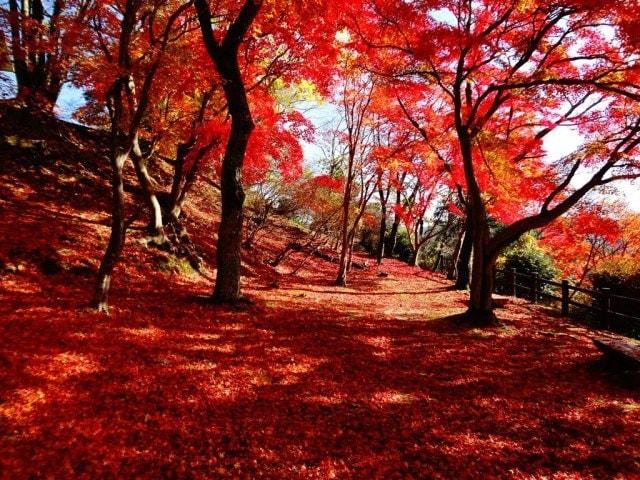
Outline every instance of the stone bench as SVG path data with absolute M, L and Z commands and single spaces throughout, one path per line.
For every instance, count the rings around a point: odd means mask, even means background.
M 640 342 L 629 338 L 617 336 L 598 337 L 592 339 L 596 347 L 608 357 L 620 363 L 636 368 L 640 368 Z

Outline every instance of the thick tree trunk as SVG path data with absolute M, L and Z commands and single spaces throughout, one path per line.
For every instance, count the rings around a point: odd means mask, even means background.
M 213 298 L 214 303 L 235 303 L 240 299 L 241 251 L 243 224 L 243 209 L 245 197 L 242 180 L 244 158 L 250 136 L 254 126 L 239 68 L 236 59 L 232 59 L 231 64 L 220 70 L 227 81 L 223 83 L 226 97 L 232 117 L 231 133 L 227 144 L 222 166 L 221 181 L 221 222 L 219 227 L 217 247 L 217 272 Z
M 473 323 L 482 324 L 490 324 L 496 321 L 493 311 L 493 304 L 492 300 L 495 264 L 496 257 L 489 247 L 490 237 L 490 232 L 485 205 L 475 174 L 473 162 L 472 143 L 473 139 L 466 127 L 458 117 L 456 125 L 461 150 L 468 193 L 467 204 L 467 235 L 472 236 L 473 252 L 469 306 L 467 316 Z
M 493 313 L 493 304 L 492 300 L 495 266 L 496 259 L 489 249 L 490 233 L 489 227 L 484 209 L 473 207 L 471 211 L 473 234 L 473 252 L 472 273 L 468 316 L 474 323 L 485 324 L 495 323 L 496 319 Z
M 242 182 L 243 163 L 250 135 L 255 128 L 239 63 L 238 56 L 240 45 L 262 5 L 261 0 L 245 0 L 235 21 L 230 24 L 224 39 L 220 44 L 216 39 L 212 27 L 212 17 L 208 2 L 204 0 L 195 0 L 194 5 L 196 9 L 204 43 L 210 57 L 215 64 L 221 79 L 228 110 L 231 117 L 231 130 L 222 164 L 221 183 L 221 221 L 218 232 L 216 281 L 212 298 L 215 303 L 235 303 L 240 299 L 241 253 L 243 218 L 243 209 L 245 197 Z
M 111 232 L 109 242 L 98 272 L 98 276 L 93 301 L 93 307 L 101 312 L 108 313 L 108 296 L 112 274 L 121 254 L 124 245 L 125 237 L 125 225 L 123 171 L 124 165 L 129 155 L 129 151 L 125 148 L 118 148 L 111 154 L 112 180 L 112 221 Z
M 493 302 L 492 298 L 495 274 L 495 258 L 488 257 L 485 253 L 485 255 L 474 255 L 473 277 L 471 284 L 470 303 L 468 311 L 468 316 L 474 323 L 485 324 L 492 324 L 497 321 L 493 312 Z
M 378 265 L 381 265 L 383 261 L 385 241 L 387 216 L 386 208 L 383 206 L 381 209 L 381 217 L 379 231 L 379 237 L 376 252 L 376 261 Z
M 254 127 L 247 105 L 247 111 L 233 116 L 231 133 L 223 162 L 221 180 L 221 195 L 222 199 L 221 220 L 218 236 L 217 249 L 217 271 L 215 287 L 212 300 L 217 303 L 236 303 L 240 298 L 241 252 L 243 221 L 243 208 L 245 197 L 242 182 L 242 168 L 247 145 L 251 133 Z

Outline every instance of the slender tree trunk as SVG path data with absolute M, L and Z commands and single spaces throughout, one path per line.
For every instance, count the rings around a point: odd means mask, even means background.
M 147 161 L 143 155 L 140 148 L 137 136 L 133 143 L 133 147 L 131 151 L 136 174 L 150 211 L 151 217 L 149 227 L 149 231 L 154 237 L 154 242 L 158 244 L 164 243 L 165 239 L 163 224 L 162 209 L 157 197 L 154 185 L 154 181 L 149 174 L 146 163 Z
M 341 252 L 340 257 L 339 263 L 338 274 L 336 280 L 336 286 L 347 286 L 347 255 L 346 251 L 343 252 Z
M 123 171 L 124 165 L 129 155 L 129 150 L 125 148 L 115 148 L 111 155 L 112 177 L 112 222 L 110 238 L 106 251 L 100 265 L 93 301 L 93 307 L 101 312 L 108 313 L 108 296 L 112 274 L 121 254 L 124 245 L 125 237 L 125 225 Z
M 379 237 L 376 252 L 376 261 L 378 265 L 381 265 L 383 261 L 386 230 L 387 214 L 386 207 L 382 205 L 381 212 L 381 216 L 379 232 Z
M 16 102 L 30 109 L 51 113 L 57 101 L 62 85 L 62 79 L 64 75 L 57 71 L 60 66 L 52 53 L 46 53 L 39 45 L 45 29 L 45 12 L 41 0 L 23 1 L 20 9 L 23 22 L 19 23 L 18 4 L 16 0 L 9 0 L 11 43 L 12 60 L 18 89 Z M 56 43 L 61 43 L 58 31 L 50 26 L 48 30 L 49 41 Z M 49 22 L 57 23 L 58 11 L 49 18 Z
M 400 224 L 400 216 L 396 213 L 394 217 L 394 221 L 391 228 L 386 244 L 386 252 L 385 256 L 388 258 L 392 258 L 396 247 L 397 239 L 398 232 Z
M 168 210 L 169 222 L 177 225 L 179 223 L 179 219 L 181 212 L 181 205 L 178 204 L 185 184 L 186 178 L 184 171 L 185 161 L 186 156 L 190 148 L 189 144 L 182 143 L 178 145 L 177 150 L 173 177 L 171 190 L 169 200 Z
M 447 279 L 452 280 L 456 279 L 457 275 L 457 264 L 459 260 L 460 256 L 461 248 L 464 236 L 465 236 L 465 229 L 462 229 L 458 238 L 447 274 Z
M 358 225 L 354 226 L 352 231 L 350 234 L 349 246 L 348 251 L 347 268 L 347 272 L 350 272 L 352 269 L 352 260 L 354 248 L 355 240 L 357 230 L 357 226 Z
M 400 225 L 401 219 L 398 213 L 398 210 L 401 204 L 402 197 L 401 196 L 401 190 L 397 188 L 396 193 L 395 206 L 396 212 L 394 216 L 394 221 L 392 225 L 390 233 L 386 243 L 386 257 L 392 258 L 395 250 L 396 246 L 398 231 Z M 404 179 L 404 175 L 402 178 Z
M 349 180 L 347 180 L 347 185 L 344 187 L 349 190 L 345 192 L 345 196 L 343 202 L 343 214 L 340 237 L 340 249 L 339 266 L 336 281 L 336 285 L 341 286 L 346 286 L 347 282 L 348 262 L 348 252 L 349 244 L 348 231 L 350 195 L 350 189 Z
M 436 274 L 442 267 L 442 263 L 443 259 L 442 257 L 442 253 L 438 253 L 435 264 L 434 265 L 433 270 Z
M 184 230 L 180 222 L 180 217 L 186 196 L 195 180 L 200 167 L 201 160 L 209 151 L 214 146 L 215 142 L 205 146 L 201 146 L 193 156 L 193 160 L 190 166 L 185 170 L 187 157 L 193 150 L 196 146 L 197 140 L 195 130 L 204 123 L 207 107 L 213 94 L 213 88 L 204 93 L 199 111 L 197 117 L 192 124 L 192 132 L 188 141 L 178 144 L 177 148 L 173 179 L 167 209 L 168 223 L 172 223 L 180 233 Z
M 467 215 L 465 231 L 456 267 L 457 275 L 455 286 L 456 290 L 465 290 L 468 288 L 471 276 L 470 267 L 471 258 L 473 250 L 473 225 L 470 216 L 470 212 Z
M 419 266 L 418 265 L 419 252 L 419 248 L 416 248 L 412 253 L 411 257 L 409 261 L 409 265 L 415 267 Z
M 334 235 L 332 242 L 333 242 L 331 248 L 333 251 L 338 252 L 340 245 L 340 241 L 341 239 L 340 234 Z

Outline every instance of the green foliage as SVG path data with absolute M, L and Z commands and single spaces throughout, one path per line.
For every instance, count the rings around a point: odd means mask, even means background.
M 413 254 L 409 238 L 408 233 L 405 228 L 400 228 L 397 235 L 396 244 L 394 252 L 394 256 L 396 256 L 403 261 L 410 262 L 412 258 Z
M 197 273 L 187 258 L 179 257 L 173 254 L 160 254 L 153 258 L 153 265 L 157 271 L 165 273 L 173 273 L 182 276 L 187 276 Z
M 427 270 L 432 270 L 437 262 L 438 255 L 432 252 L 434 251 L 423 248 L 421 248 L 418 254 L 417 265 L 421 268 Z
M 360 246 L 368 253 L 372 255 L 376 255 L 379 235 L 379 228 L 370 226 L 363 224 L 360 231 Z M 405 262 L 410 262 L 412 258 L 412 252 L 407 231 L 402 227 L 398 229 L 396 240 L 396 243 L 393 256 Z M 391 227 L 388 224 L 387 231 L 387 242 Z
M 590 275 L 593 288 L 597 290 L 608 288 L 612 295 L 610 301 L 611 311 L 637 317 L 640 306 L 640 266 L 632 264 L 624 259 L 608 260 L 595 272 Z M 619 317 L 615 317 L 614 329 L 640 339 L 640 327 L 637 322 L 629 321 Z
M 375 255 L 377 250 L 379 235 L 379 229 L 375 229 L 370 227 L 365 224 L 362 227 L 360 233 L 360 245 L 365 251 L 371 255 Z
M 511 281 L 510 272 L 514 269 L 519 273 L 538 277 L 543 280 L 552 280 L 556 278 L 558 274 L 553 258 L 544 251 L 539 245 L 535 233 L 527 233 L 516 242 L 506 249 L 498 259 L 497 263 L 496 282 L 496 291 L 503 293 L 509 292 L 511 287 Z M 519 279 L 518 283 L 528 286 L 530 282 L 525 279 Z
M 418 265 L 425 269 L 433 270 L 439 264 L 438 259 L 442 260 L 441 256 L 445 257 L 453 255 L 452 254 L 453 247 L 449 247 L 447 244 L 451 237 L 442 239 L 439 238 L 433 239 L 427 242 L 423 247 L 420 252 L 418 260 Z

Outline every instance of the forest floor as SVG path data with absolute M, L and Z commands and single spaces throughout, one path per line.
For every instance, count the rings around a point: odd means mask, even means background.
M 143 220 L 135 222 L 113 285 L 111 315 L 99 315 L 86 309 L 99 259 L 108 235 L 108 192 L 104 159 L 89 147 L 64 157 L 20 133 L 7 131 L 0 149 L 0 340 L 0 478 L 170 478 L 370 479 L 481 478 L 640 478 L 640 390 L 637 377 L 609 369 L 590 340 L 591 332 L 519 300 L 508 299 L 498 313 L 503 326 L 476 330 L 457 321 L 465 308 L 466 293 L 453 291 L 443 277 L 387 259 L 383 266 L 353 271 L 348 288 L 332 286 L 336 265 L 295 252 L 277 270 L 266 265 L 290 238 L 303 233 L 282 221 L 260 236 L 253 251 L 245 253 L 244 291 L 253 303 L 238 309 L 211 306 L 204 301 L 213 287 L 215 235 L 213 189 L 202 180 L 187 208 L 189 230 L 208 267 L 200 274 L 172 256 L 141 244 Z M 74 139 L 73 131 L 60 133 L 66 143 Z

